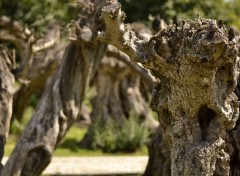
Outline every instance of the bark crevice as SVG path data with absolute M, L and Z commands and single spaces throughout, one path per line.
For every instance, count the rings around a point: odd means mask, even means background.
M 208 130 L 210 123 L 213 119 L 214 118 L 215 118 L 216 113 L 205 105 L 201 107 L 198 113 L 198 119 L 201 130 L 201 136 L 203 141 L 207 141 L 208 134 Z

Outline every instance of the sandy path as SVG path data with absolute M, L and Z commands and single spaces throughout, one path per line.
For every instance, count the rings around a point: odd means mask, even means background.
M 112 157 L 114 156 L 111 156 L 107 157 L 54 157 L 50 165 L 45 169 L 44 174 L 58 174 L 62 175 L 73 174 L 80 174 L 78 175 L 84 174 L 88 175 L 95 174 L 128 174 L 143 173 L 147 163 L 148 157 L 146 156 L 135 156 L 131 157 L 127 156 L 120 156 Z M 7 158 L 4 158 L 4 162 L 6 162 Z

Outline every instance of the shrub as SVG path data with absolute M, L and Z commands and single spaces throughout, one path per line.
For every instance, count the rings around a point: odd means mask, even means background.
M 144 124 L 145 123 L 141 123 L 136 115 L 131 115 L 129 119 L 124 120 L 124 122 L 120 125 L 111 118 L 108 119 L 105 123 L 99 118 L 94 125 L 94 127 L 92 133 L 93 140 L 92 144 L 92 148 L 95 149 L 100 149 L 104 152 L 134 152 L 138 149 L 142 147 L 148 140 L 149 132 L 147 128 Z

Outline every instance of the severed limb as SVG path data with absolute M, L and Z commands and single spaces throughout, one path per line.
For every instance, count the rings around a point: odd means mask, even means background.
M 135 62 L 145 63 L 148 62 L 151 57 L 154 53 L 154 49 L 152 44 L 153 43 L 149 42 L 149 38 L 144 39 L 140 39 L 136 37 L 135 33 L 128 28 L 127 25 L 124 24 L 124 20 L 126 16 L 124 12 L 122 11 L 121 10 L 121 5 L 118 3 L 114 1 L 109 1 L 107 6 L 105 6 L 102 10 L 102 16 L 105 22 L 106 28 L 106 30 L 98 34 L 99 39 L 109 43 L 115 46 L 119 49 L 125 53 L 130 56 L 131 60 Z M 148 52 L 146 52 L 147 48 Z

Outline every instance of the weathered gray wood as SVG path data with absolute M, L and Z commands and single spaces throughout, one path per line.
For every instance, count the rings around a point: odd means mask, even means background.
M 149 40 L 139 40 L 123 23 L 125 16 L 118 3 L 109 2 L 109 5 L 104 7 L 102 15 L 105 21 L 106 27 L 106 31 L 102 32 L 99 37 L 104 40 L 114 45 L 130 56 L 133 61 L 141 62 L 145 68 L 150 69 L 153 75 L 160 80 L 153 92 L 152 107 L 158 114 L 165 142 L 169 145 L 171 153 L 171 175 L 177 176 L 182 175 L 194 175 L 199 176 L 212 175 L 216 174 L 216 168 L 221 169 L 221 175 L 226 176 L 230 173 L 229 155 L 225 149 L 227 131 L 231 130 L 234 127 L 239 115 L 239 103 L 234 91 L 236 87 L 238 75 L 237 64 L 239 59 L 235 43 L 230 33 L 222 26 L 218 25 L 216 21 L 205 19 L 198 19 L 195 21 L 179 21 L 177 25 L 170 26 L 156 35 Z
M 55 76 L 46 88 L 33 116 L 29 122 L 9 159 L 1 172 L 2 175 L 27 176 L 36 176 L 41 174 L 41 173 L 51 160 L 52 154 L 57 145 L 80 114 L 81 105 L 87 85 L 88 85 L 92 72 L 93 73 L 102 57 L 106 48 L 106 45 L 96 40 L 97 30 L 100 30 L 100 10 L 105 2 L 102 0 L 97 1 L 89 0 L 85 0 L 83 5 L 88 5 L 80 11 L 87 17 L 76 22 L 76 27 L 77 27 L 75 40 L 70 43 L 66 49 L 60 66 Z M 83 30 L 87 28 L 90 30 Z
M 4 151 L 4 146 L 8 135 L 10 123 L 12 112 L 13 92 L 13 88 L 14 78 L 10 70 L 11 70 L 11 62 L 6 50 L 1 46 L 0 47 L 0 164 L 3 157 Z

